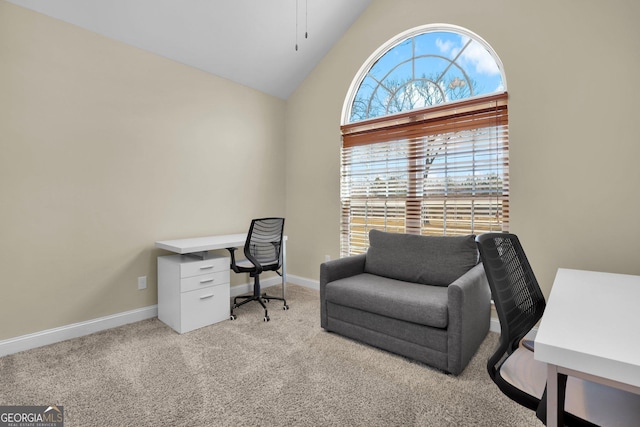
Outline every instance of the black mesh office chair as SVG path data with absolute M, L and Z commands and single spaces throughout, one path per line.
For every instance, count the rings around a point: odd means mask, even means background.
M 534 359 L 534 348 L 523 344 L 524 338 L 542 317 L 546 304 L 544 296 L 517 236 L 509 233 L 489 233 L 478 236 L 476 240 L 493 298 L 500 323 L 501 332 L 497 348 L 488 361 L 487 368 L 490 377 L 505 395 L 522 405 L 535 411 L 539 419 L 546 423 L 546 383 L 547 365 Z M 640 419 L 640 396 L 631 393 L 572 377 L 564 377 L 558 381 L 566 381 L 566 390 L 564 404 L 558 399 L 565 409 L 563 422 L 568 426 L 634 426 Z M 579 295 L 575 301 L 579 305 Z
M 501 330 L 498 347 L 487 363 L 487 369 L 491 378 L 505 394 L 515 401 L 533 410 L 537 409 L 545 384 L 543 379 L 542 390 L 533 394 L 515 386 L 501 375 L 501 369 L 508 356 L 524 351 L 532 351 L 532 346 L 520 345 L 524 338 L 542 317 L 546 303 L 535 276 L 517 237 L 507 233 L 491 233 L 478 236 L 476 240 L 498 314 Z
M 265 271 L 274 271 L 280 275 L 283 275 L 278 271 L 282 265 L 282 246 L 284 223 L 284 218 L 261 218 L 252 220 L 244 247 L 245 260 L 235 261 L 235 248 L 227 248 L 231 256 L 231 269 L 237 273 L 247 273 L 254 278 L 254 285 L 252 294 L 235 297 L 231 310 L 231 320 L 236 320 L 234 309 L 252 301 L 258 301 L 264 309 L 264 322 L 270 320 L 265 303 L 272 299 L 283 301 L 283 310 L 289 309 L 283 292 L 283 297 L 273 297 L 261 292 L 260 279 L 260 274 Z M 239 299 L 243 300 L 238 304 Z

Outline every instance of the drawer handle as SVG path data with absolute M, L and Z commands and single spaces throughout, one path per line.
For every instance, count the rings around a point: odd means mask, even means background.
M 212 278 L 204 280 L 202 280 L 199 282 L 202 284 L 207 283 L 214 282 L 214 279 Z
M 201 296 L 200 299 L 201 300 L 212 298 L 215 295 L 213 294 L 209 294 L 207 295 Z
M 214 268 L 214 265 L 207 265 L 209 266 L 204 266 L 200 267 L 200 271 L 201 270 L 211 269 Z

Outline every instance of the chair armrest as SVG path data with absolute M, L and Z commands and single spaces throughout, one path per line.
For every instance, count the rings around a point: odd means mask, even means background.
M 451 284 L 448 288 L 448 310 L 449 314 L 448 337 L 448 359 L 449 371 L 456 375 L 460 373 L 468 363 L 475 353 L 477 349 L 488 333 L 490 321 L 490 308 L 491 294 L 483 265 L 479 263 Z
M 321 313 L 321 326 L 326 329 L 327 323 L 327 319 L 325 295 L 325 289 L 327 284 L 333 281 L 353 276 L 364 272 L 364 270 L 366 255 L 362 254 L 334 260 L 322 263 L 320 267 L 320 291 Z
M 237 248 L 233 247 L 228 247 L 230 248 L 225 248 L 230 252 L 231 261 L 230 268 L 236 273 L 250 272 L 247 267 L 239 267 L 236 262 L 235 253 Z M 255 272 L 255 274 L 261 274 L 263 270 L 262 266 L 258 260 L 250 254 L 245 254 L 247 260 L 256 268 L 250 269 L 252 273 Z
M 230 255 L 230 268 L 236 273 L 240 273 L 236 264 L 235 253 L 237 249 L 236 247 L 227 247 L 229 248 L 225 248 L 229 251 Z

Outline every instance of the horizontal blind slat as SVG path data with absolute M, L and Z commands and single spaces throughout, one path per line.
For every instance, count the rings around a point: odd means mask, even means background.
M 368 245 L 368 232 L 372 229 L 430 235 L 458 235 L 508 229 L 509 203 L 508 113 L 506 92 L 483 100 L 476 99 L 430 109 L 370 120 L 343 126 L 343 146 L 341 152 L 341 252 L 343 256 L 366 252 Z

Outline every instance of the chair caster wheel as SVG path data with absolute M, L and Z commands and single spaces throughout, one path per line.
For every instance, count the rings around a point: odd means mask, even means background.
M 283 307 L 283 310 L 288 310 L 289 308 L 289 306 L 285 304 Z
M 265 316 L 263 319 L 264 322 L 269 322 L 270 320 L 269 316 Z
M 232 314 L 230 317 L 230 320 L 236 320 L 237 318 L 237 316 Z

